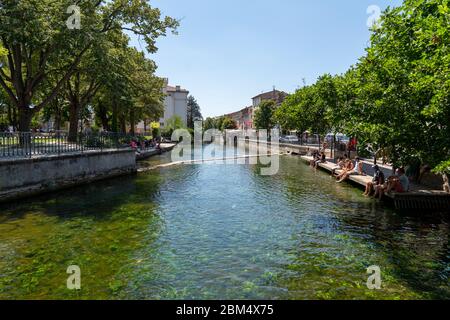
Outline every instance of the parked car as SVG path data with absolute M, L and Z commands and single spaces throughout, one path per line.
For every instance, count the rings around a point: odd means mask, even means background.
M 338 133 L 337 135 L 336 133 L 336 141 L 338 141 L 342 143 L 346 143 L 347 144 L 350 140 L 350 138 L 343 134 Z M 332 143 L 334 135 L 335 134 L 329 133 L 331 134 L 327 134 L 326 139 L 326 140 L 328 143 Z
M 290 136 L 285 136 L 280 138 L 280 142 L 285 143 L 298 143 L 299 141 L 298 137 L 293 135 L 288 135 Z

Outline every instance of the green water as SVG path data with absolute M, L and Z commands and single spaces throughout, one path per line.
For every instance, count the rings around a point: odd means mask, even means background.
M 0 298 L 5 299 L 259 299 L 416 299 L 450 298 L 449 274 L 450 270 L 449 221 L 441 216 L 411 216 L 397 213 L 383 205 L 361 196 L 362 191 L 346 184 L 337 184 L 325 173 L 313 171 L 298 158 L 285 156 L 281 158 L 279 175 L 261 176 L 257 165 L 192 165 L 171 167 L 133 176 L 114 179 L 0 207 Z M 77 264 L 81 269 L 81 291 L 73 291 L 66 289 L 66 268 Z M 382 290 L 368 290 L 366 268 L 376 264 L 381 268 Z M 143 164 L 151 165 L 168 160 L 166 155 Z

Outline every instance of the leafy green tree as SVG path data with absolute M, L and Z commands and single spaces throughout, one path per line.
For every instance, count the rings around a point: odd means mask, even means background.
M 222 131 L 228 130 L 232 130 L 237 129 L 237 125 L 235 121 L 232 119 L 228 117 L 223 117 L 220 129 Z
M 167 137 L 171 137 L 173 132 L 176 130 L 181 129 L 186 129 L 186 127 L 181 117 L 176 115 L 166 121 L 162 134 Z
M 129 71 L 130 75 L 131 99 L 132 103 L 129 107 L 129 115 L 130 133 L 135 134 L 135 126 L 139 120 L 155 121 L 159 120 L 164 114 L 164 104 L 163 106 L 164 97 L 163 88 L 165 84 L 165 80 L 154 75 L 156 68 L 156 64 L 151 60 L 145 58 L 144 54 L 134 49 L 129 49 L 133 51 L 130 55 L 132 57 Z
M 446 167 L 450 157 L 450 82 L 448 76 L 450 72 L 450 17 L 449 2 L 440 0 L 405 0 L 401 6 L 387 9 L 383 14 L 379 27 L 373 29 L 370 46 L 366 49 L 366 55 L 344 74 L 336 76 L 324 75 L 313 85 L 301 88 L 287 99 L 275 114 L 275 119 L 285 128 L 301 130 L 308 128 L 316 132 L 323 133 L 329 130 L 342 132 L 358 138 L 361 147 L 375 152 L 382 151 L 389 156 L 389 160 L 396 166 L 418 163 L 425 163 L 438 168 Z
M 5 0 L 0 7 L 0 45 L 7 50 L 7 57 L 0 62 L 5 66 L 0 68 L 0 85 L 7 94 L 18 111 L 19 117 L 19 130 L 28 131 L 32 117 L 56 97 L 63 87 L 76 71 L 83 57 L 95 43 L 101 41 L 110 30 L 126 30 L 142 36 L 147 45 L 146 49 L 150 52 L 156 52 L 155 40 L 159 37 L 165 35 L 168 29 L 174 29 L 179 24 L 174 19 L 167 17 L 162 17 L 159 10 L 150 6 L 148 2 L 144 0 L 129 1 L 125 0 L 97 1 L 83 0 L 76 2 L 80 9 L 82 28 L 74 30 L 69 29 L 66 23 L 71 14 L 66 14 L 67 8 L 74 3 L 68 0 Z M 43 85 L 51 76 L 58 77 L 52 88 L 46 95 L 38 94 Z
M 191 95 L 188 97 L 187 110 L 187 120 L 188 128 L 194 129 L 194 122 L 198 119 L 203 119 L 203 117 L 201 113 L 200 107 L 198 103 L 195 98 Z
M 109 66 L 101 82 L 103 86 L 99 92 L 99 94 L 93 101 L 98 121 L 105 130 L 117 132 L 126 132 L 127 125 L 129 125 L 130 133 L 134 134 L 136 123 L 141 120 L 149 122 L 158 120 L 163 114 L 163 105 L 164 95 L 162 89 L 164 85 L 164 80 L 154 75 L 156 68 L 156 64 L 134 48 L 124 46 L 121 48 L 112 48 Z
M 282 129 L 287 130 L 295 130 L 301 133 L 311 129 L 314 125 L 314 119 L 318 117 L 312 113 L 314 109 L 313 108 L 315 101 L 315 90 L 313 86 L 304 86 L 296 91 L 295 93 L 287 97 L 280 107 L 274 112 L 273 120 L 281 125 Z
M 319 77 L 313 88 L 313 93 L 314 95 L 313 102 L 308 110 L 311 117 L 311 123 L 310 127 L 311 131 L 320 135 L 324 135 L 328 133 L 333 129 L 333 125 L 330 123 L 328 115 L 330 113 L 337 109 L 338 103 L 338 96 L 335 78 L 328 74 Z
M 352 120 L 356 132 L 367 140 L 378 140 L 381 147 L 389 149 L 394 165 L 399 166 L 418 161 L 434 166 L 450 157 L 450 130 L 449 123 L 450 115 L 449 92 L 450 84 L 448 80 L 450 55 L 448 48 L 450 43 L 449 25 L 450 19 L 447 1 L 433 1 L 405 0 L 401 6 L 387 10 L 383 15 L 381 27 L 374 30 L 366 57 L 362 58 L 357 66 L 359 78 L 358 102 L 353 105 Z
M 223 124 L 225 117 L 223 116 L 219 117 L 218 117 L 214 119 L 214 129 L 222 130 Z
M 62 95 L 58 94 L 42 111 L 43 116 L 42 119 L 43 121 L 48 122 L 52 120 L 54 121 L 54 129 L 57 131 L 61 131 L 65 122 L 69 120 L 70 116 L 69 115 L 69 106 L 67 102 Z
M 109 80 L 115 78 L 113 72 L 118 69 L 122 69 L 127 52 L 128 39 L 121 31 L 113 30 L 105 34 L 105 37 L 94 43 L 81 59 L 73 74 L 67 81 L 63 89 L 65 95 L 69 105 L 69 138 L 72 142 L 76 140 L 79 127 L 79 122 L 82 113 L 92 101 L 101 87 L 108 83 Z
M 205 131 L 207 130 L 214 129 L 215 127 L 215 122 L 213 118 L 209 117 L 207 117 L 204 122 L 203 126 Z
M 254 114 L 254 124 L 257 129 L 265 129 L 269 130 L 273 128 L 274 126 L 273 116 L 274 114 L 276 105 L 274 101 L 270 100 L 268 100 L 260 103 L 260 104 L 257 108 Z

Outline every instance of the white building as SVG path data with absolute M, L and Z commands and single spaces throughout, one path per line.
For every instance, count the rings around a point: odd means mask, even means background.
M 160 126 L 162 130 L 164 128 L 168 120 L 176 116 L 180 117 L 185 125 L 187 125 L 187 104 L 189 91 L 183 89 L 179 86 L 174 87 L 167 84 L 168 81 L 166 81 L 166 85 L 163 91 L 165 95 L 164 106 L 164 116 L 160 120 Z M 149 130 L 149 122 L 145 126 L 143 121 L 137 125 L 136 132 L 143 132 Z
M 164 103 L 164 117 L 160 119 L 161 128 L 164 128 L 168 120 L 176 116 L 180 117 L 185 125 L 187 125 L 187 107 L 188 97 L 189 91 L 183 89 L 179 86 L 173 87 L 168 84 L 164 90 L 164 92 L 166 95 Z

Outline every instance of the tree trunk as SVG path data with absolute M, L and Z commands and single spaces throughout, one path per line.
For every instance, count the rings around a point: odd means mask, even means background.
M 55 114 L 55 123 L 54 125 L 55 131 L 60 131 L 61 129 L 61 125 L 62 119 L 61 110 L 58 109 Z
M 18 131 L 18 112 L 17 108 L 13 108 L 12 112 L 13 122 L 12 120 L 13 126 L 14 131 Z
M 28 106 L 23 106 L 19 108 L 19 119 L 18 128 L 21 133 L 19 136 L 19 144 L 22 149 L 24 149 L 25 153 L 31 152 L 30 147 L 31 149 L 31 135 L 30 128 L 32 116 L 32 112 Z
M 98 116 L 100 119 L 103 129 L 107 131 L 111 131 L 111 129 L 109 125 L 109 120 L 107 115 L 107 111 L 102 102 L 99 102 L 99 106 L 98 104 L 99 109 Z
M 131 110 L 130 111 L 130 134 L 134 136 L 135 134 L 135 113 L 133 109 Z
M 447 173 L 445 173 L 442 175 L 444 183 L 443 185 L 443 189 L 445 192 L 450 194 L 450 190 L 449 177 Z
M 28 106 L 22 106 L 20 107 L 19 108 L 19 119 L 18 128 L 20 132 L 29 132 L 30 130 L 32 115 Z
M 113 106 L 112 123 L 112 131 L 116 133 L 119 131 L 118 124 L 118 106 L 116 100 L 114 100 L 113 102 Z
M 120 115 L 119 117 L 120 125 L 120 132 L 124 134 L 126 134 L 126 120 L 124 115 Z
M 12 109 L 10 104 L 8 104 L 7 107 L 7 116 L 10 127 L 11 126 L 15 127 L 15 125 L 13 121 L 13 116 Z
M 79 105 L 78 101 L 74 100 L 70 101 L 69 122 L 70 123 L 68 140 L 71 142 L 77 142 L 78 129 L 79 115 Z

